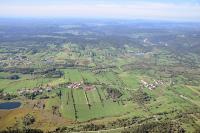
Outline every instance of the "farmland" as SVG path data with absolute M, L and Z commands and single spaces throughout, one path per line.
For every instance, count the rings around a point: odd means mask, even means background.
M 68 22 L 61 22 L 56 24 L 50 23 L 51 28 L 42 24 L 45 22 L 38 22 L 36 27 L 31 27 L 28 22 L 24 27 L 16 24 L 15 26 L 3 23 L 0 26 L 5 33 L 0 35 L 0 102 L 17 101 L 22 102 L 19 108 L 11 110 L 0 110 L 0 131 L 13 130 L 36 129 L 46 132 L 78 132 L 82 131 L 121 132 L 141 132 L 145 131 L 152 132 L 198 132 L 200 128 L 200 69 L 199 38 L 191 35 L 200 35 L 200 29 L 188 26 L 188 22 L 182 25 L 188 28 L 183 29 L 176 28 L 177 32 L 171 32 L 170 24 L 158 24 L 158 27 L 150 29 L 142 24 L 136 24 L 129 21 L 127 25 L 120 24 L 114 21 L 112 25 L 91 25 L 83 21 L 82 24 L 72 25 Z M 30 124 L 26 124 L 25 118 L 34 118 L 34 122 Z M 179 43 L 189 39 L 194 40 L 183 46 Z M 116 25 L 123 30 L 121 32 L 116 32 Z M 173 36 L 178 37 L 173 40 L 164 38 Z M 181 34 L 185 34 L 185 38 L 178 38 Z M 160 31 L 165 32 L 162 36 L 158 36 Z M 27 33 L 26 28 L 33 32 Z M 130 26 L 133 31 L 130 34 Z M 13 30 L 19 34 L 13 34 Z M 83 25 L 87 25 L 86 30 Z M 136 26 L 141 25 L 140 29 Z M 177 24 L 178 27 L 183 24 Z M 37 32 L 39 26 L 41 29 Z M 6 36 L 10 36 L 9 40 Z

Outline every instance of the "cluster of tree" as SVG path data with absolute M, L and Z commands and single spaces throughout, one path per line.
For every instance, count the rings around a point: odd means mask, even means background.
M 43 75 L 48 78 L 59 78 L 63 76 L 64 74 L 62 71 L 58 70 L 55 68 L 47 68 L 49 69 L 41 70 L 35 73 Z
M 27 93 L 23 95 L 28 99 L 34 100 L 38 94 L 36 93 Z
M 181 127 L 179 123 L 175 122 L 174 122 L 168 121 L 170 122 L 150 122 L 140 125 L 135 126 L 133 127 L 127 128 L 123 131 L 121 132 L 124 133 L 175 133 L 173 132 L 180 133 L 185 133 L 186 131 Z
M 75 120 L 79 119 L 78 118 L 78 113 L 77 115 L 78 111 L 79 110 L 77 110 L 75 102 L 73 93 L 73 89 L 71 89 L 71 95 L 73 103 L 74 112 L 75 116 Z
M 43 95 L 39 98 L 42 99 L 49 99 L 49 96 L 47 95 Z
M 81 65 L 77 64 L 77 61 L 75 60 L 70 60 L 69 62 L 62 64 L 64 63 L 60 64 L 62 63 L 56 63 L 55 66 L 57 68 L 63 69 L 66 68 L 78 68 L 84 70 L 90 70 L 93 68 L 90 66 L 85 65 Z
M 87 103 L 87 104 L 89 108 L 90 110 L 91 108 L 91 106 L 93 105 L 91 105 L 86 91 L 84 91 L 85 96 Z
M 17 97 L 17 95 L 6 93 L 5 94 L 3 89 L 0 89 L 0 99 L 5 100 L 9 100 L 13 99 Z
M 16 73 L 28 74 L 32 74 L 34 72 L 34 68 L 18 68 L 14 67 L 12 68 L 6 68 L 1 71 L 13 73 Z
M 51 78 L 61 78 L 64 74 L 62 71 L 58 70 L 47 74 L 46 77 Z
M 39 50 L 35 48 L 31 48 L 33 49 L 30 49 L 31 54 L 36 54 Z
M 107 124 L 107 127 L 111 128 L 126 127 L 134 124 L 138 122 L 139 121 L 139 117 L 135 117 L 131 118 L 117 119 L 116 121 L 110 122 Z
M 61 132 L 59 133 L 74 132 L 87 131 L 85 132 L 89 131 L 93 131 L 106 130 L 112 128 L 126 127 L 134 124 L 138 121 L 138 117 L 135 117 L 128 119 L 129 118 L 125 119 L 119 119 L 113 122 L 107 123 L 106 125 L 102 124 L 98 124 L 90 123 L 81 125 L 74 127 L 62 127 L 58 128 L 54 131 L 51 133 Z
M 53 115 L 56 115 L 61 117 L 61 113 L 59 111 L 59 107 L 57 106 L 52 106 Z
M 8 79 L 15 80 L 19 79 L 20 77 L 17 75 L 12 75 L 8 77 Z
M 43 133 L 43 131 L 39 129 L 29 129 L 31 128 L 27 129 L 23 128 L 25 129 L 16 129 L 8 128 L 10 129 L 0 131 L 0 133 Z
M 121 97 L 122 95 L 122 93 L 117 89 L 111 88 L 107 88 L 106 90 L 109 98 L 113 98 L 111 99 L 115 100 Z
M 16 98 L 17 96 L 17 95 L 6 93 L 8 94 L 3 95 L 3 97 L 0 93 L 0 99 L 6 100 L 10 100 Z
M 83 131 L 96 131 L 106 129 L 106 126 L 101 124 L 97 124 L 99 125 L 91 123 L 89 124 L 84 125 L 80 128 L 83 128 L 79 130 Z
M 28 126 L 34 123 L 35 121 L 35 117 L 33 115 L 29 114 L 28 114 L 24 116 L 23 120 L 23 124 L 26 126 Z
M 62 71 L 58 70 L 55 68 L 50 68 L 42 70 L 43 69 L 31 68 L 4 68 L 6 69 L 1 69 L 2 72 L 18 73 L 27 74 L 38 74 L 45 75 L 45 77 L 54 78 L 61 78 L 59 77 L 63 76 L 64 73 Z M 21 78 L 17 75 L 12 75 L 6 78 L 9 78 L 7 79 L 15 80 Z
M 17 75 L 12 75 L 10 76 L 5 76 L 7 77 L 1 76 L 0 75 L 0 79 L 4 79 L 17 80 L 21 78 Z
M 132 100 L 138 103 L 139 104 L 143 104 L 150 101 L 151 99 L 151 98 L 147 93 L 140 89 L 132 93 Z
M 103 107 L 104 107 L 104 101 L 99 91 L 99 88 L 96 88 L 99 98 Z
M 40 101 L 39 101 L 33 105 L 33 108 L 44 109 L 45 109 L 45 103 L 44 103 Z
M 75 128 L 63 127 L 57 127 L 59 128 L 55 129 L 55 131 L 48 132 L 51 133 L 70 133 L 76 130 L 73 129 Z

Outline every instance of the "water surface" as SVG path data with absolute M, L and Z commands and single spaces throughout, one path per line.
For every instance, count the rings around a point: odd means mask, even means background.
M 13 109 L 17 108 L 21 106 L 21 103 L 19 102 L 3 102 L 5 103 L 0 103 L 0 109 L 9 110 L 9 109 Z

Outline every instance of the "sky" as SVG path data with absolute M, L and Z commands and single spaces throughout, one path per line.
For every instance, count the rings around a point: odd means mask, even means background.
M 88 18 L 104 18 L 127 19 L 140 19 L 163 20 L 186 21 L 200 21 L 200 0 L 0 0 L 0 17 L 33 17 L 44 18 L 48 17 L 52 18 L 59 17 Z

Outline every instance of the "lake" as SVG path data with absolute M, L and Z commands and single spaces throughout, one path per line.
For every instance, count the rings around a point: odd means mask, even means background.
M 0 103 L 0 109 L 8 110 L 17 108 L 21 106 L 21 103 L 19 102 L 3 102 L 5 103 Z

